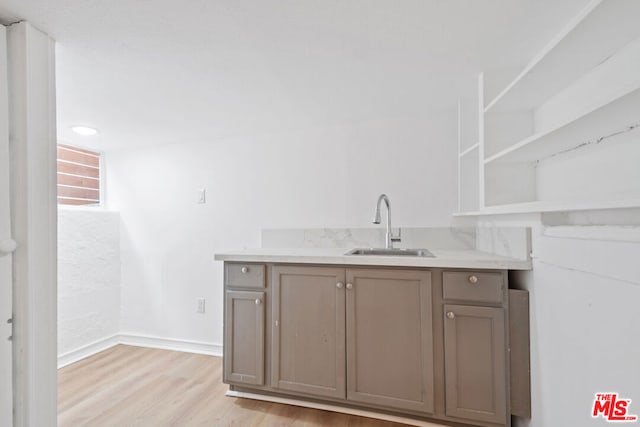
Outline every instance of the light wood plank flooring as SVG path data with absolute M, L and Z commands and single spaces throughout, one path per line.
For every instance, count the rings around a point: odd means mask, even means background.
M 119 345 L 58 370 L 59 395 L 58 400 L 58 423 L 60 427 L 99 426 L 242 426 L 324 426 L 397 427 L 401 424 L 330 412 L 274 403 L 228 397 L 224 395 L 228 386 L 222 383 L 222 359 L 217 357 L 154 349 Z

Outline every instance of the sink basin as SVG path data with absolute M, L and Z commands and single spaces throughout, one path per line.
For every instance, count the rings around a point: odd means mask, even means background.
M 401 256 L 424 257 L 435 257 L 429 250 L 425 249 L 406 249 L 396 248 L 392 249 L 380 248 L 359 248 L 349 251 L 344 255 L 360 255 L 383 256 Z

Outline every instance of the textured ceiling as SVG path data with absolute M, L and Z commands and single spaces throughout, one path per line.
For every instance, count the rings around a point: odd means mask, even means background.
M 63 141 L 106 150 L 187 141 L 212 141 L 222 138 L 340 125 L 367 120 L 424 115 L 435 109 L 452 108 L 463 79 L 480 70 L 525 62 L 586 4 L 587 0 L 189 0 L 178 2 L 174 0 L 0 0 L 0 18 L 5 21 L 25 19 L 57 40 L 58 134 Z M 99 127 L 101 134 L 90 139 L 75 136 L 68 128 L 75 123 Z

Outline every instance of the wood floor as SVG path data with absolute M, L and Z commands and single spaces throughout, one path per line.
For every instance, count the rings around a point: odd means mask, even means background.
M 99 426 L 241 426 L 326 426 L 397 427 L 401 424 L 306 408 L 224 396 L 228 386 L 222 383 L 222 359 L 217 357 L 154 349 L 120 345 L 58 370 L 59 395 L 58 400 L 58 425 L 62 427 Z

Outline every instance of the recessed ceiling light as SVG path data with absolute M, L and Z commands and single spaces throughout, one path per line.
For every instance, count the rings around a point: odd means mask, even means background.
M 71 129 L 73 131 L 77 134 L 84 136 L 93 136 L 99 133 L 97 129 L 91 127 L 85 126 L 72 126 Z

